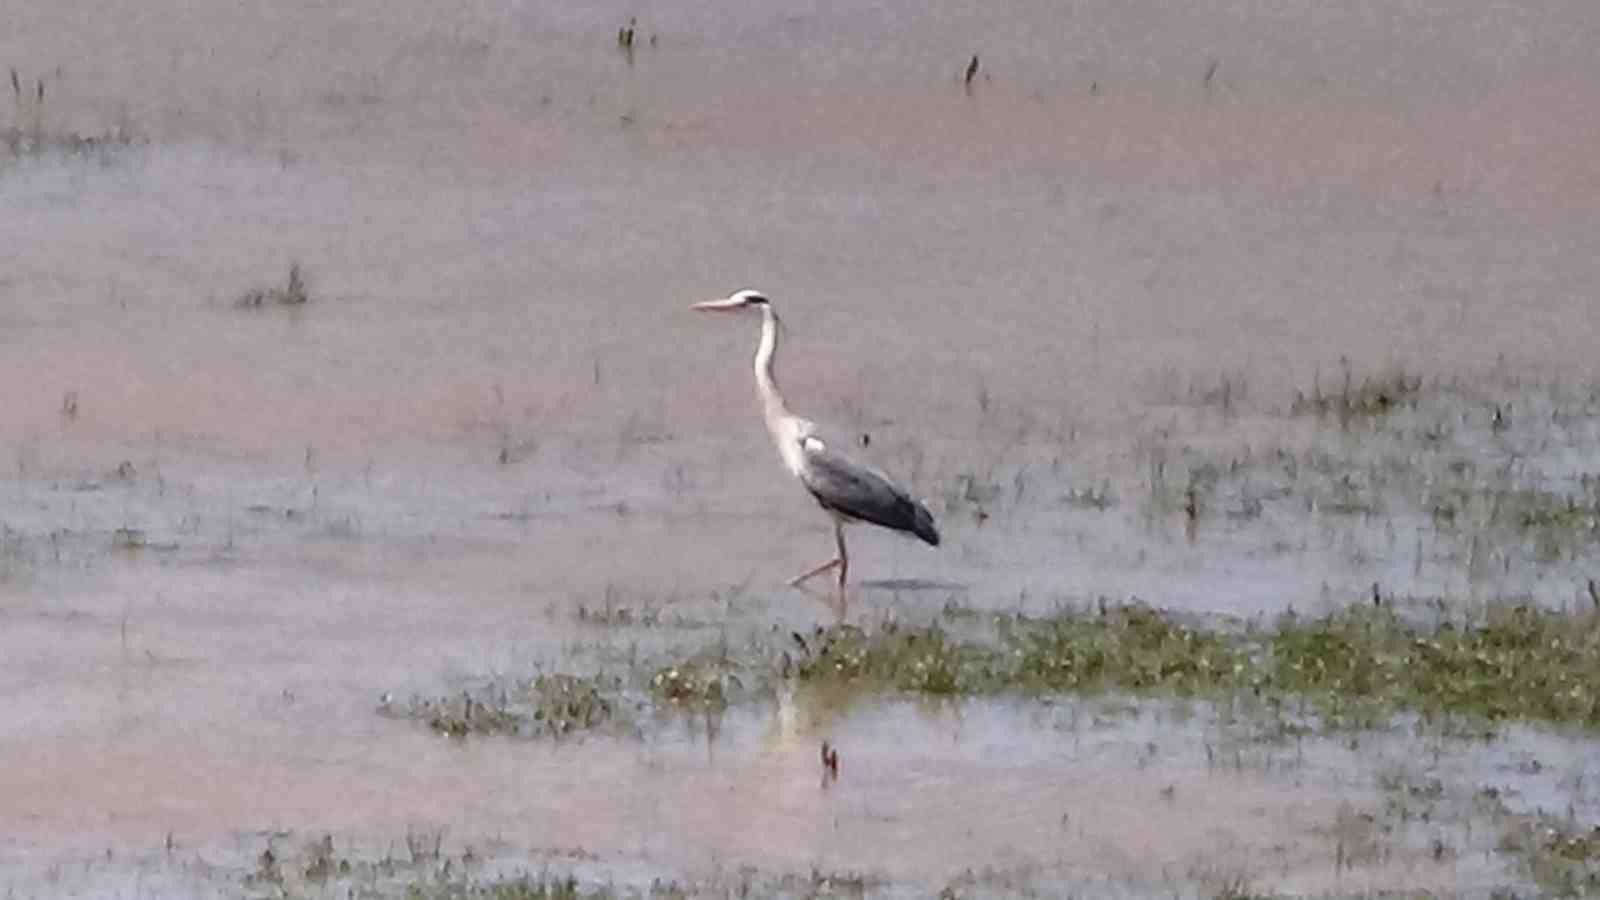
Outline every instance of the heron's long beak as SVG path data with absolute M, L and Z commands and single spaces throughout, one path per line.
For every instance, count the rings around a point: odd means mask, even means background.
M 733 298 L 727 298 L 718 300 L 708 301 L 692 304 L 691 309 L 706 311 L 722 311 L 738 309 L 745 305 L 742 300 Z

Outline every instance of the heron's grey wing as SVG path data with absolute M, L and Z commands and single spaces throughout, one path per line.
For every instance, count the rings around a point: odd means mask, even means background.
M 803 483 L 823 507 L 850 517 L 896 530 L 911 532 L 930 544 L 938 545 L 939 536 L 931 513 L 882 473 L 854 461 L 831 449 L 819 438 L 808 434 L 800 439 L 804 463 L 800 476 Z

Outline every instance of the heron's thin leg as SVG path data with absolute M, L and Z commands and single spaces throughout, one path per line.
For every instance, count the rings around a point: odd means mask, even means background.
M 836 567 L 840 569 L 839 584 L 842 593 L 848 568 L 848 556 L 845 548 L 843 532 L 843 523 L 836 517 L 834 520 L 838 553 L 836 557 L 790 580 L 789 585 L 797 587 L 805 581 Z
M 809 579 L 842 564 L 841 559 L 835 558 L 793 578 L 789 582 L 790 586 L 797 587 L 804 582 Z
M 835 524 L 839 566 L 838 581 L 841 596 L 845 586 L 849 565 L 849 560 L 844 536 L 843 523 L 836 519 Z

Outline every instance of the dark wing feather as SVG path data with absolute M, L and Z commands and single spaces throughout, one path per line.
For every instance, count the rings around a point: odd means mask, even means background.
M 910 532 L 932 545 L 939 545 L 940 537 L 931 513 L 881 473 L 851 460 L 827 447 L 825 443 L 813 436 L 801 438 L 801 447 L 805 462 L 800 475 L 802 482 L 824 508 L 853 518 L 896 530 Z

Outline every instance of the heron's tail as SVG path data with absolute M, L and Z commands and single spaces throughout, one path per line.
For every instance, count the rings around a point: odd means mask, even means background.
M 932 515 L 923 504 L 913 502 L 913 526 L 911 530 L 918 537 L 930 545 L 936 546 L 940 545 L 940 536 Z

